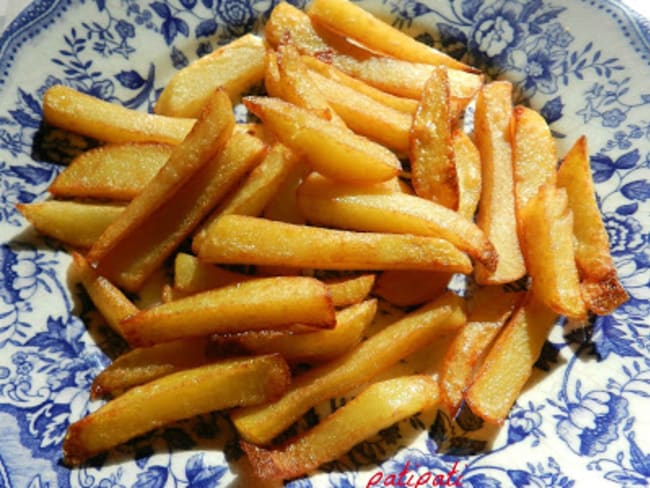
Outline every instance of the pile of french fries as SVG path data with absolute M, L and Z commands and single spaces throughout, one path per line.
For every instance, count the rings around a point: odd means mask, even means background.
M 585 137 L 580 138 L 558 167 L 555 144 L 544 118 L 529 108 L 513 105 L 510 82 L 486 82 L 479 72 L 405 35 L 346 0 L 313 0 L 306 13 L 282 2 L 267 21 L 264 39 L 250 33 L 178 71 L 164 88 L 152 114 L 139 113 L 57 85 L 48 90 L 42 103 L 46 123 L 105 142 L 76 158 L 49 186 L 54 200 L 18 206 L 36 229 L 73 247 L 73 271 L 108 324 L 133 347 L 94 379 L 92 398 L 114 397 L 100 409 L 71 425 L 63 446 L 66 462 L 76 465 L 129 439 L 176 420 L 215 410 L 227 410 L 258 477 L 287 479 L 303 475 L 402 418 L 443 405 L 455 414 L 464 404 L 487 422 L 502 423 L 521 391 L 549 333 L 560 315 L 582 322 L 590 313 L 608 314 L 627 298 L 616 274 L 594 192 Z M 455 335 L 435 376 L 416 370 L 390 378 L 390 368 L 449 333 Z M 312 407 L 330 398 L 353 394 L 355 398 L 300 436 L 276 446 L 273 441 Z M 124 293 L 138 293 L 170 261 L 173 265 L 173 282 L 159 282 L 160 304 L 141 310 Z M 467 299 L 446 289 L 455 273 L 472 275 L 478 289 Z M 393 323 L 375 325 L 378 306 L 385 303 L 408 308 Z M 458 127 L 466 106 L 476 99 L 473 138 Z M 243 96 L 243 104 L 261 123 L 236 123 L 232 106 Z M 528 275 L 530 286 L 527 292 L 507 292 L 502 287 Z M 263 83 L 269 96 L 244 96 L 251 86 Z M 312 367 L 298 374 L 292 366 L 304 363 Z

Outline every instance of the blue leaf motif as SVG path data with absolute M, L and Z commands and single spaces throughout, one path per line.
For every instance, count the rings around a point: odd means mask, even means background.
M 481 474 L 474 475 L 464 479 L 463 482 L 463 486 L 468 486 L 471 488 L 501 488 L 501 484 L 499 481 L 484 474 L 480 473 Z
M 19 88 L 19 93 L 22 99 L 34 114 L 42 115 L 42 111 L 40 103 L 31 95 Z
M 616 209 L 616 213 L 620 215 L 633 215 L 638 209 L 638 203 L 635 202 L 630 204 L 620 206 Z
M 591 157 L 590 162 L 591 162 L 592 174 L 594 182 L 599 183 L 605 182 L 611 178 L 614 172 L 615 168 L 612 159 L 605 155 L 599 154 Z
M 168 476 L 168 472 L 167 468 L 160 466 L 155 466 L 148 468 L 145 472 L 137 474 L 137 480 L 133 487 L 134 488 L 161 488 L 164 486 Z
M 40 124 L 40 121 L 29 114 L 25 111 L 21 109 L 16 109 L 18 110 L 13 110 L 9 111 L 10 114 L 15 121 L 23 127 L 38 128 Z
M 185 470 L 188 481 L 189 482 L 188 487 L 197 488 L 215 488 L 227 470 L 224 466 L 205 466 L 204 461 L 203 452 L 192 456 L 187 462 Z
M 179 18 L 174 18 L 174 21 L 176 25 L 178 32 L 182 33 L 185 37 L 189 37 L 189 27 L 187 23 L 183 20 Z
M 558 96 L 550 100 L 545 103 L 540 112 L 546 121 L 550 124 L 558 120 L 562 117 L 564 105 L 560 96 Z
M 127 88 L 134 90 L 139 88 L 144 85 L 145 81 L 135 70 L 131 70 L 127 71 L 122 71 L 115 75 L 116 79 L 120 82 L 121 85 Z
M 48 182 L 52 176 L 52 169 L 48 168 L 29 165 L 31 166 L 12 167 L 10 171 L 15 175 L 32 185 L 36 185 Z
M 193 9 L 196 4 L 197 0 L 180 0 L 181 5 L 187 9 Z
M 521 14 L 520 12 L 519 20 L 524 23 L 528 22 L 529 18 L 543 6 L 542 0 L 532 0 L 527 2 L 522 9 Z
M 480 8 L 482 1 L 480 0 L 463 0 L 461 7 L 462 12 L 464 17 L 469 19 L 473 19 L 478 12 Z
M 540 25 L 548 22 L 554 19 L 561 13 L 565 10 L 567 10 L 563 7 L 552 9 L 545 13 L 540 15 L 531 21 L 532 24 Z
M 105 8 L 105 6 L 106 0 L 96 0 L 97 8 L 98 6 L 98 11 L 102 12 Z
M 621 189 L 621 193 L 627 198 L 632 200 L 645 201 L 650 199 L 650 181 L 646 180 L 638 180 L 625 184 Z
M 523 487 L 529 485 L 531 481 L 531 476 L 528 472 L 521 470 L 506 470 L 509 477 L 513 482 L 515 486 L 519 487 Z
M 191 456 L 186 463 L 185 472 L 187 479 L 191 481 L 193 479 L 204 469 L 204 453 L 198 453 Z
M 646 477 L 650 477 L 650 455 L 644 454 L 636 442 L 633 434 L 628 435 L 628 440 L 630 444 L 630 459 L 631 465 L 635 471 L 642 475 Z
M 170 9 L 168 5 L 166 3 L 160 2 L 154 2 L 150 4 L 150 6 L 161 18 L 166 19 L 170 18 L 172 14 Z
M 213 4 L 213 0 L 202 0 L 203 5 L 207 8 L 209 9 L 212 8 Z
M 616 169 L 629 169 L 634 168 L 640 159 L 640 154 L 638 149 L 634 149 L 634 150 L 624 154 L 617 159 L 613 164 Z
M 195 30 L 195 34 L 197 38 L 202 37 L 208 37 L 212 35 L 216 32 L 218 27 L 216 23 L 212 18 L 207 20 L 203 21 L 198 24 Z
M 633 348 L 631 344 L 634 341 L 626 337 L 624 332 L 616 327 L 617 323 L 611 316 L 604 316 L 596 319 L 594 326 L 592 339 L 595 345 L 597 352 L 601 359 L 606 359 L 612 353 L 619 356 L 626 357 L 639 357 L 640 353 Z

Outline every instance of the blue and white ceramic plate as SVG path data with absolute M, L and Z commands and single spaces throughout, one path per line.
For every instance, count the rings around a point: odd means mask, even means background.
M 411 419 L 356 447 L 348 457 L 326 466 L 323 473 L 293 482 L 290 486 L 414 486 L 419 479 L 423 486 L 506 487 L 567 487 L 648 486 L 650 482 L 650 423 L 646 410 L 650 405 L 650 121 L 650 22 L 622 0 L 384 0 L 363 2 L 364 7 L 424 40 L 517 85 L 519 99 L 539 110 L 552 126 L 562 155 L 580 134 L 588 135 L 594 178 L 616 265 L 631 300 L 610 317 L 598 318 L 580 331 L 558 325 L 540 363 L 540 369 L 502 427 L 486 438 L 479 422 L 468 416 L 453 424 L 445 414 Z M 47 185 L 62 168 L 55 161 L 67 158 L 55 135 L 41 129 L 43 91 L 60 82 L 103 99 L 147 111 L 172 72 L 230 39 L 261 27 L 274 4 L 267 0 L 39 0 L 29 4 L 0 37 L 0 417 L 0 487 L 171 487 L 258 486 L 237 476 L 239 450 L 225 418 L 216 415 L 182 423 L 131 442 L 90 465 L 72 471 L 61 464 L 61 443 L 68 425 L 96 407 L 87 399 L 90 382 L 122 345 L 88 326 L 93 314 L 66 281 L 67 255 L 57 243 L 35 236 L 15 209 L 15 203 L 45 199 Z

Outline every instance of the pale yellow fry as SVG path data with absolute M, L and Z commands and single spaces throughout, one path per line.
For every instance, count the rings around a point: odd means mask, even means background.
M 265 47 L 261 38 L 252 34 L 247 34 L 198 59 L 174 74 L 163 90 L 154 108 L 155 113 L 177 117 L 198 117 L 203 107 L 215 89 L 220 87 L 225 90 L 233 103 L 247 90 L 253 85 L 262 81 L 264 73 L 265 53 Z
M 447 241 L 438 238 L 410 235 L 353 232 L 289 224 L 245 216 L 230 215 L 219 218 L 211 227 L 199 250 L 199 258 L 208 262 L 231 264 L 248 264 L 323 269 L 355 269 L 364 270 L 387 269 L 424 269 L 466 273 L 470 272 L 472 267 L 468 257 Z
M 453 158 L 456 170 L 458 186 L 458 213 L 469 220 L 473 220 L 480 199 L 482 183 L 481 182 L 481 164 L 480 155 L 476 147 L 468 135 L 461 130 L 455 130 L 452 136 L 453 154 Z
M 257 476 L 262 479 L 289 479 L 305 474 L 322 464 L 340 457 L 358 443 L 397 422 L 424 410 L 432 409 L 439 401 L 439 389 L 437 383 L 429 377 L 420 375 L 396 378 L 372 384 L 365 389 L 355 398 L 324 419 L 316 426 L 302 435 L 293 439 L 279 449 L 265 449 L 245 442 L 241 445 L 250 459 Z
M 410 270 L 394 270 L 384 272 L 377 278 L 373 293 L 394 305 L 399 306 L 409 306 L 418 305 L 436 298 L 447 290 L 447 286 L 453 274 L 442 272 Z
M 511 95 L 512 87 L 509 82 L 497 81 L 484 86 L 479 93 L 477 101 L 474 122 L 476 143 L 481 157 L 482 171 L 482 190 L 477 219 L 478 226 L 483 230 L 498 252 L 499 260 L 497 269 L 492 271 L 479 264 L 476 268 L 475 278 L 479 284 L 502 284 L 517 280 L 526 274 L 526 269 L 518 238 L 517 230 L 510 130 L 512 107 Z
M 175 373 L 130 390 L 86 417 L 70 425 L 63 443 L 64 457 L 67 463 L 76 465 L 93 456 L 118 445 L 130 439 L 175 421 L 214 411 L 245 405 L 259 404 L 277 397 L 285 390 L 289 380 L 289 373 L 286 362 L 278 355 L 239 359 L 233 359 Z
M 309 111 L 276 98 L 254 97 L 246 97 L 244 102 L 248 109 L 263 120 L 269 129 L 288 147 L 305 156 L 307 163 L 315 170 L 325 175 L 345 181 L 378 182 L 385 181 L 397 175 L 401 168 L 401 164 L 395 155 L 388 149 L 325 120 L 320 118 Z
M 465 395 L 465 399 L 473 413 L 492 423 L 502 423 L 532 373 L 532 368 L 541 353 L 542 347 L 558 317 L 555 313 L 529 295 L 527 303 L 517 309 L 492 347 L 476 375 L 475 379 Z
M 17 204 L 17 208 L 30 223 L 41 233 L 75 247 L 87 248 L 91 247 L 110 224 L 115 221 L 124 210 L 124 206 L 113 204 L 95 204 L 66 201 L 49 200 L 49 201 L 26 204 Z
M 465 318 L 462 299 L 452 293 L 447 293 L 438 299 L 427 304 L 398 321 L 391 324 L 366 340 L 342 357 L 293 378 L 291 385 L 285 395 L 276 401 L 263 406 L 239 409 L 233 412 L 231 416 L 235 426 L 244 440 L 259 444 L 266 444 L 297 420 L 311 407 L 326 399 L 342 395 L 365 383 L 397 362 L 430 343 L 437 337 L 454 331 L 464 324 Z
M 103 141 L 119 143 L 128 142 L 157 142 L 171 144 L 178 144 L 183 141 L 197 120 L 191 119 L 161 116 L 140 112 L 87 95 L 65 86 L 55 85 L 46 91 L 43 100 L 43 115 L 46 122 L 54 126 Z

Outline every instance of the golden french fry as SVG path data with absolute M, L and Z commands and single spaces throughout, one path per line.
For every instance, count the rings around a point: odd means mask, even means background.
M 326 462 L 336 459 L 352 448 L 356 444 L 397 422 L 424 410 L 432 409 L 439 401 L 439 389 L 437 383 L 428 376 L 419 375 L 395 378 L 370 385 L 351 401 L 324 419 L 309 431 L 278 448 L 266 449 L 244 442 L 242 446 L 250 459 L 257 476 L 263 479 L 289 479 L 305 474 Z
M 260 97 L 246 97 L 244 102 L 248 109 L 263 120 L 269 129 L 288 147 L 304 155 L 308 164 L 315 170 L 330 177 L 346 181 L 375 182 L 385 181 L 397 175 L 401 168 L 400 162 L 392 152 L 381 146 L 321 118 L 306 110 L 279 99 Z
M 17 208 L 30 223 L 40 232 L 72 246 L 84 248 L 91 247 L 110 224 L 115 221 L 124 210 L 124 206 L 113 204 L 95 204 L 66 201 L 49 200 L 49 201 L 26 204 L 17 204 Z
M 380 297 L 392 304 L 398 306 L 407 306 L 418 305 L 436 298 L 447 290 L 447 286 L 452 276 L 450 273 L 429 271 L 405 270 L 384 271 L 377 279 L 373 292 Z
M 298 204 L 304 216 L 314 224 L 364 231 L 383 232 L 438 237 L 448 241 L 477 260 L 489 269 L 495 269 L 498 259 L 493 246 L 479 227 L 450 209 L 429 200 L 399 192 L 387 191 L 384 186 L 372 187 L 334 182 L 316 174 L 309 176 L 298 189 Z
M 283 397 L 266 405 L 235 410 L 231 416 L 235 426 L 244 440 L 258 444 L 266 444 L 288 427 L 310 408 L 321 401 L 344 394 L 363 384 L 402 359 L 430 343 L 437 337 L 455 331 L 465 323 L 465 317 L 462 299 L 452 293 L 447 293 L 381 330 L 364 341 L 342 357 L 312 369 L 293 378 L 291 385 Z
M 523 243 L 528 271 L 532 279 L 532 291 L 540 301 L 555 312 L 577 320 L 586 319 L 587 308 L 581 294 L 578 271 L 576 265 L 573 238 L 573 217 L 568 205 L 567 190 L 557 188 L 551 184 L 544 184 L 527 206 L 524 214 Z
M 208 262 L 231 264 L 249 264 L 324 269 L 356 269 L 363 270 L 386 269 L 424 269 L 465 273 L 470 273 L 472 266 L 468 257 L 447 241 L 431 237 L 377 233 L 365 233 L 296 225 L 245 216 L 227 215 L 217 220 L 211 227 L 199 250 L 199 258 Z
M 616 270 L 610 253 L 608 236 L 597 205 L 589 160 L 586 137 L 582 136 L 567 154 L 561 164 L 558 173 L 558 185 L 566 189 L 574 219 L 573 231 L 577 245 L 575 249 L 576 263 L 582 280 L 581 288 L 589 309 L 596 314 L 605 315 L 610 313 L 618 306 L 628 300 L 627 294 L 617 278 Z
M 53 195 L 60 197 L 93 198 L 123 200 L 129 200 L 135 197 L 155 175 L 166 162 L 174 147 L 170 145 L 157 143 L 124 143 L 122 144 L 110 144 L 98 147 L 85 152 L 75 158 L 69 166 L 57 176 L 48 189 Z
M 175 373 L 130 390 L 86 417 L 70 425 L 63 443 L 64 459 L 69 464 L 76 465 L 93 456 L 168 423 L 217 410 L 238 406 L 259 404 L 281 395 L 288 385 L 290 373 L 284 360 L 278 355 L 233 359 Z
M 143 311 L 122 322 L 121 327 L 129 343 L 134 346 L 144 346 L 186 338 L 205 336 L 218 333 L 231 333 L 252 330 L 285 328 L 289 325 L 297 323 L 322 327 L 333 327 L 335 323 L 334 309 L 327 287 L 316 279 L 304 277 L 279 277 L 275 278 L 260 278 L 219 288 L 190 296 Z
M 372 289 L 375 279 L 375 275 L 371 274 L 365 274 L 357 277 L 347 278 L 341 278 L 333 280 L 326 280 L 325 283 L 329 289 L 332 300 L 335 307 L 342 307 L 355 304 L 365 300 Z
M 104 101 L 62 85 L 55 85 L 46 91 L 43 100 L 43 115 L 46 122 L 54 126 L 103 141 L 116 143 L 135 142 L 156 142 L 170 144 L 178 144 L 183 141 L 197 120 L 155 115 L 128 109 L 122 106 Z
M 174 195 L 167 197 L 151 215 L 143 221 L 135 231 L 129 233 L 103 255 L 97 266 L 101 273 L 126 289 L 134 291 L 138 290 L 149 275 L 191 234 L 201 221 L 231 190 L 244 175 L 263 157 L 266 147 L 259 139 L 246 133 L 235 132 L 226 144 L 225 148 L 191 176 Z
M 437 68 L 433 67 L 430 78 L 425 83 L 419 104 L 412 123 L 410 139 L 411 181 L 417 195 L 423 198 L 431 200 L 453 210 L 457 210 L 459 195 L 456 170 L 452 156 L 453 154 L 450 111 L 449 104 L 449 82 L 446 68 Z
M 192 294 L 249 280 L 253 278 L 252 276 L 234 272 L 203 262 L 194 256 L 184 253 L 177 253 L 174 264 L 174 289 L 187 294 Z
M 461 130 L 455 130 L 452 135 L 453 157 L 456 170 L 458 187 L 458 213 L 469 220 L 473 220 L 477 208 L 479 203 L 481 192 L 481 164 L 480 155 L 476 147 L 468 135 Z
M 233 103 L 249 88 L 263 79 L 265 58 L 266 51 L 262 39 L 252 34 L 247 34 L 198 59 L 176 73 L 166 85 L 156 103 L 154 109 L 155 113 L 176 117 L 198 117 L 203 107 L 215 89 L 221 87 L 228 95 Z
M 280 221 L 295 224 L 304 224 L 305 220 L 297 206 L 296 191 L 302 181 L 311 171 L 309 167 L 301 159 L 294 167 L 274 196 L 268 203 L 263 212 L 263 217 L 272 220 Z
M 475 379 L 465 394 L 465 400 L 474 414 L 491 423 L 502 423 L 531 374 L 533 365 L 537 360 L 543 345 L 558 316 L 529 294 L 527 302 L 516 310 L 495 342 L 477 373 Z
M 453 414 L 459 409 L 465 390 L 471 385 L 475 369 L 488 350 L 490 346 L 517 304 L 522 298 L 522 293 L 509 293 L 498 287 L 487 287 L 477 290 L 475 295 L 471 297 L 468 303 L 468 311 L 467 324 L 459 331 L 447 350 L 441 368 L 439 381 L 444 402 Z
M 517 280 L 526 274 L 526 269 L 518 238 L 517 230 L 510 130 L 512 107 L 511 95 L 512 87 L 510 83 L 505 81 L 497 81 L 484 86 L 480 91 L 477 99 L 474 123 L 476 144 L 481 157 L 482 171 L 482 191 L 477 220 L 479 226 L 485 233 L 496 249 L 499 256 L 497 270 L 492 270 L 479 264 L 476 268 L 475 278 L 479 284 L 502 284 Z

